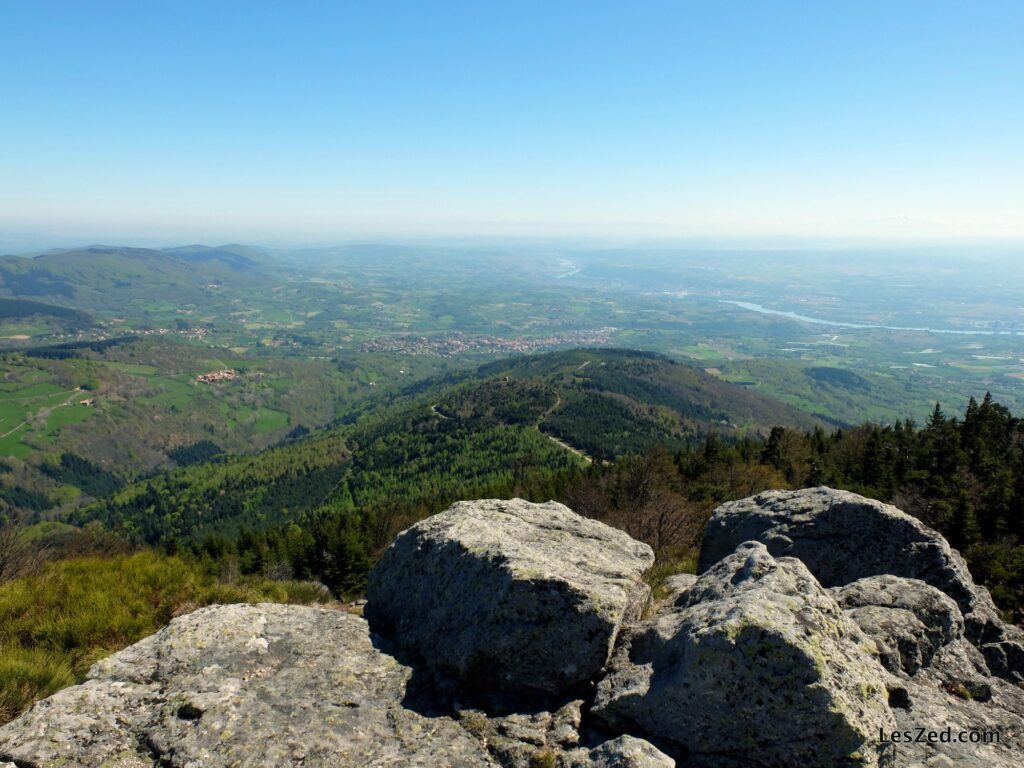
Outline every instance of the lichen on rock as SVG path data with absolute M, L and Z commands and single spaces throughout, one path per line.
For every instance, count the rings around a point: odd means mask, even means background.
M 861 632 L 798 560 L 773 558 L 761 543 L 747 542 L 706 572 L 669 610 L 640 625 L 613 663 L 611 673 L 600 683 L 594 713 L 616 729 L 633 728 L 657 740 L 671 742 L 692 759 L 714 764 L 715 760 L 754 761 L 760 766 L 817 765 L 877 765 L 884 756 L 872 744 L 880 730 L 896 727 L 887 703 L 886 674 L 876 659 L 865 650 Z

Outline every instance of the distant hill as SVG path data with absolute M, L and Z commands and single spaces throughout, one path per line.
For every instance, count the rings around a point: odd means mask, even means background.
M 268 266 L 270 260 L 265 250 L 248 246 L 232 244 L 223 246 L 213 247 L 201 245 L 193 245 L 162 249 L 163 252 L 190 262 L 208 265 L 212 263 L 218 263 L 233 270 L 242 271 L 254 271 Z
M 92 326 L 93 320 L 88 313 L 77 310 L 30 300 L 6 298 L 0 298 L 0 322 L 36 318 L 48 318 L 69 330 L 83 329 Z
M 259 284 L 268 277 L 272 262 L 255 249 L 238 246 L 209 247 L 193 246 L 163 250 L 108 246 L 90 246 L 82 248 L 50 251 L 31 257 L 8 256 L 0 258 L 0 296 L 43 301 L 88 310 L 117 310 L 129 305 L 144 305 L 147 301 L 164 302 L 171 298 L 180 303 L 201 303 L 208 299 L 211 291 L 225 286 L 243 288 Z

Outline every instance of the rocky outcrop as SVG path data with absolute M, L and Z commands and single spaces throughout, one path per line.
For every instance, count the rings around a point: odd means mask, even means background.
M 336 610 L 274 605 L 210 607 L 176 619 L 161 632 L 94 665 L 86 683 L 57 693 L 0 730 L 0 767 L 181 768 L 244 766 L 462 766 L 469 768 L 831 768 L 842 766 L 1016 768 L 1024 751 L 1024 686 L 993 674 L 992 647 L 1011 648 L 1013 631 L 992 614 L 980 620 L 991 603 L 941 537 L 894 509 L 847 494 L 818 489 L 800 494 L 768 494 L 721 507 L 711 521 L 700 576 L 680 575 L 658 584 L 659 603 L 645 606 L 648 592 L 638 578 L 652 560 L 647 547 L 559 505 L 488 501 L 459 504 L 400 535 L 374 571 L 367 609 L 371 621 Z M 860 527 L 897 536 L 898 546 L 851 543 Z
M 964 622 L 959 608 L 951 598 L 922 581 L 881 574 L 857 580 L 846 586 L 832 590 L 837 601 L 864 632 L 875 639 L 880 660 L 892 672 L 904 671 L 911 675 L 929 664 L 939 648 L 964 638 Z
M 662 587 L 667 599 L 674 601 L 678 599 L 692 588 L 698 579 L 697 575 L 686 573 L 671 575 L 663 582 Z
M 390 639 L 399 650 L 417 659 L 440 680 L 454 679 L 462 689 L 490 693 L 562 695 L 592 680 L 607 663 L 622 623 L 637 618 L 650 593 L 640 575 L 655 562 L 651 549 L 622 532 L 575 514 L 562 504 L 496 500 L 459 503 L 401 533 L 369 575 L 366 615 L 373 630 Z
M 776 766 L 877 766 L 883 751 L 876 734 L 896 728 L 887 700 L 886 675 L 858 628 L 798 560 L 772 557 L 761 543 L 748 542 L 710 569 L 667 611 L 640 627 L 621 651 L 608 676 L 600 683 L 593 712 L 614 728 L 637 731 L 673 745 L 695 764 Z
M 542 729 L 522 723 L 520 732 L 496 720 L 517 748 L 512 761 L 499 762 L 490 752 L 484 734 L 464 717 L 422 713 L 409 699 L 408 682 L 414 671 L 373 647 L 365 620 L 341 611 L 307 607 L 264 604 L 209 607 L 177 619 L 160 632 L 94 665 L 85 683 L 59 692 L 0 730 L 0 766 L 8 759 L 18 768 L 219 768 L 348 767 L 497 768 L 501 765 L 560 766 L 567 768 L 666 768 L 674 763 L 640 739 L 614 739 L 589 748 L 578 747 L 579 705 L 573 717 L 560 712 L 567 749 L 549 747 Z M 484 716 L 480 716 L 489 729 L 498 727 Z
M 868 576 L 889 575 L 921 580 L 955 600 L 964 618 L 966 635 L 983 653 L 993 673 L 1018 682 L 1024 682 L 1024 634 L 1018 628 L 1006 625 L 1001 619 L 987 590 L 975 584 L 961 555 L 950 547 L 941 535 L 894 507 L 844 491 L 822 487 L 797 491 L 772 491 L 720 506 L 707 525 L 698 570 L 705 571 L 745 541 L 761 541 L 772 555 L 799 558 L 825 587 L 843 586 Z
M 451 718 L 427 718 L 402 705 L 411 671 L 373 647 L 363 619 L 339 611 L 280 605 L 237 605 L 206 608 L 175 620 L 165 629 L 95 665 L 84 684 L 58 692 L 0 731 L 0 756 L 22 767 L 69 766 L 123 768 L 170 766 L 185 768 L 242 765 L 255 767 L 310 766 L 498 766 L 483 746 Z

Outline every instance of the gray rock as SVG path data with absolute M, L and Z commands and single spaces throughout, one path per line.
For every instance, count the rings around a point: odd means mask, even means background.
M 676 763 L 646 741 L 630 736 L 620 736 L 589 749 L 578 746 L 582 701 L 574 700 L 555 712 L 519 713 L 503 716 L 490 716 L 479 710 L 465 710 L 459 713 L 459 723 L 485 746 L 504 768 L 537 768 L 542 765 L 557 768 L 671 768 Z
M 832 592 L 837 601 L 864 632 L 876 640 L 883 663 L 890 671 L 897 672 L 901 669 L 911 675 L 928 665 L 938 649 L 963 637 L 964 621 L 957 604 L 944 593 L 920 580 L 882 575 L 863 578 L 843 587 L 834 588 Z
M 663 588 L 667 594 L 666 599 L 673 601 L 678 599 L 694 586 L 698 578 L 695 574 L 682 573 L 670 576 L 664 581 Z
M 640 575 L 654 563 L 651 549 L 620 531 L 579 516 L 560 503 L 534 504 L 522 500 L 460 502 L 400 534 L 370 574 L 365 613 L 372 629 L 393 641 L 397 648 L 415 658 L 438 677 L 456 679 L 463 690 L 491 693 L 559 695 L 588 683 L 606 665 L 622 623 L 638 617 L 650 594 Z
M 626 735 L 605 742 L 586 752 L 581 751 L 573 755 L 567 755 L 560 763 L 565 768 L 673 768 L 677 765 L 675 761 L 644 740 Z
M 608 675 L 599 685 L 593 713 L 614 729 L 643 734 L 659 744 L 672 743 L 695 765 L 822 766 L 871 766 L 885 764 L 885 750 L 876 743 L 879 731 L 896 726 L 887 702 L 887 674 L 871 653 L 874 647 L 800 561 L 790 558 L 774 559 L 763 545 L 750 541 L 708 570 L 671 610 L 643 623 L 615 657 Z
M 965 620 L 965 635 L 981 650 L 994 674 L 1024 682 L 1024 633 L 1002 621 L 987 590 L 975 584 L 962 557 L 938 533 L 894 507 L 851 493 L 822 487 L 797 491 L 771 491 L 718 507 L 705 530 L 698 570 L 704 572 L 746 540 L 761 541 L 774 556 L 798 557 L 825 587 L 843 586 L 865 577 L 885 574 L 921 580 L 945 593 L 957 603 Z
M 893 509 L 820 489 L 804 494 L 767 494 L 738 504 L 752 520 L 726 506 L 717 511 L 707 553 L 749 525 L 764 542 L 746 541 L 696 576 L 674 576 L 658 614 L 639 622 L 647 593 L 638 576 L 652 561 L 649 548 L 559 506 L 496 501 L 461 504 L 403 534 L 377 570 L 368 613 L 420 667 L 414 669 L 386 653 L 364 619 L 335 610 L 275 605 L 211 607 L 174 620 L 166 629 L 95 665 L 85 683 L 55 694 L 0 730 L 0 768 L 215 768 L 230 766 L 450 766 L 458 768 L 665 768 L 716 768 L 854 766 L 1017 768 L 1024 753 L 1024 687 L 1008 681 L 1017 665 L 1014 629 L 1001 624 L 988 599 L 941 537 Z M 501 713 L 461 708 L 460 700 L 487 707 L 496 700 L 426 685 L 452 673 L 466 683 L 516 693 L 500 699 Z M 891 743 L 892 733 L 947 732 L 953 739 Z M 891 539 L 853 543 L 859 526 Z M 959 732 L 990 734 L 988 743 L 959 742 Z M 812 573 L 817 568 L 836 583 L 824 590 Z M 770 553 L 771 548 L 800 554 L 800 559 Z
M 342 612 L 306 607 L 274 605 L 209 607 L 172 621 L 164 630 L 94 665 L 86 683 L 58 692 L 0 730 L 0 760 L 14 760 L 21 768 L 50 766 L 127 768 L 165 766 L 184 768 L 315 766 L 461 766 L 465 768 L 497 767 L 487 750 L 450 717 L 429 718 L 402 706 L 410 671 L 373 647 L 364 620 Z
M 957 768 L 1019 768 L 1024 754 L 1024 689 L 1001 679 L 984 675 L 985 666 L 979 652 L 962 638 L 942 647 L 935 655 L 930 665 L 909 678 L 900 681 L 907 694 L 908 706 L 893 708 L 899 733 L 909 732 L 914 738 L 910 742 L 894 745 L 898 767 L 950 766 Z M 934 741 L 916 741 L 921 728 L 939 733 Z M 972 732 L 978 740 L 988 739 L 989 743 L 970 741 Z M 998 741 L 993 742 L 986 734 L 998 733 Z M 951 735 L 948 741 L 941 735 L 948 727 Z M 960 733 L 968 734 L 966 742 L 960 742 Z

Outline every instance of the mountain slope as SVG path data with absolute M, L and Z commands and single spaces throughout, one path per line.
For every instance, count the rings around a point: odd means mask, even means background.
M 165 251 L 152 249 L 104 246 L 46 252 L 31 258 L 9 256 L 0 258 L 0 294 L 11 297 L 28 298 L 80 309 L 118 311 L 129 305 L 143 305 L 147 302 L 165 302 L 172 297 L 178 304 L 201 303 L 223 286 L 252 287 L 266 279 L 266 261 L 258 260 L 250 250 L 234 246 L 211 248 L 196 246 Z
M 657 355 L 623 350 L 579 350 L 523 358 L 487 365 L 470 374 L 419 384 L 392 402 L 379 403 L 354 424 L 336 426 L 262 453 L 197 464 L 134 484 L 74 515 L 76 523 L 96 519 L 153 544 L 171 537 L 193 538 L 340 512 L 370 513 L 395 506 L 425 514 L 459 498 L 505 495 L 522 486 L 554 492 L 558 484 L 583 467 L 580 452 L 599 459 L 645 450 L 655 444 L 684 445 L 712 429 L 725 436 L 769 430 L 771 426 L 810 427 L 814 420 L 790 408 Z
M 530 424 L 595 458 L 609 459 L 627 452 L 641 452 L 654 444 L 680 445 L 694 442 L 710 431 L 728 437 L 757 432 L 767 434 L 774 425 L 811 429 L 818 423 L 813 417 L 773 399 L 716 378 L 695 367 L 682 364 L 655 353 L 615 349 L 580 349 L 506 360 L 483 366 L 476 371 L 473 382 L 447 394 L 436 406 L 444 413 L 490 413 L 500 420 Z
M 364 519 L 374 511 L 395 506 L 429 509 L 463 496 L 478 497 L 505 494 L 519 476 L 531 482 L 571 470 L 580 460 L 531 429 L 469 420 L 444 419 L 422 407 L 408 409 L 352 427 L 337 427 L 262 453 L 194 465 L 139 482 L 74 514 L 73 521 L 81 524 L 94 519 L 152 545 L 174 538 L 199 539 L 211 533 L 233 534 L 243 527 L 259 528 L 292 520 L 309 520 L 320 516 L 359 511 Z

